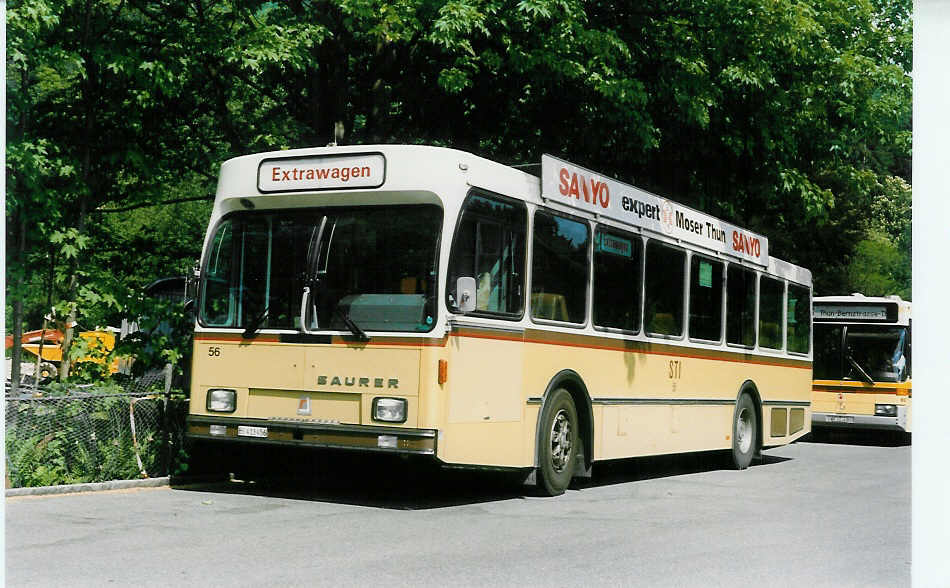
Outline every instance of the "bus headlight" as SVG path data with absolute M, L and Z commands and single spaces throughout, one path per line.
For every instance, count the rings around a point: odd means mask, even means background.
M 875 416 L 885 416 L 892 417 L 897 415 L 897 406 L 892 404 L 875 404 Z
M 236 408 L 236 391 L 232 389 L 209 389 L 207 393 L 206 408 L 208 412 L 218 412 L 227 413 L 234 412 Z
M 404 399 L 378 397 L 373 399 L 372 412 L 373 419 L 377 421 L 397 423 L 405 423 L 407 416 L 407 401 Z

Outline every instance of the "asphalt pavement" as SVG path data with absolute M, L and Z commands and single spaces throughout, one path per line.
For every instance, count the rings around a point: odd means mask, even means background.
M 214 484 L 6 498 L 6 581 L 8 586 L 534 586 L 829 586 L 910 586 L 911 534 L 911 446 L 873 440 L 799 443 L 766 451 L 764 461 L 744 471 L 732 471 L 721 454 L 706 454 L 627 460 L 596 465 L 592 481 L 551 499 L 535 496 L 510 475 L 432 470 L 365 458 L 346 464 L 329 461 L 314 478 L 237 481 Z

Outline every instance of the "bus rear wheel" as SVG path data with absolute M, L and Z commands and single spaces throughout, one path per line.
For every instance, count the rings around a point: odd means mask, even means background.
M 739 470 L 746 469 L 751 463 L 757 447 L 757 418 L 754 404 L 749 394 L 742 394 L 737 401 L 733 423 L 732 454 L 734 465 Z
M 547 496 L 561 495 L 569 485 L 574 473 L 574 466 L 578 449 L 578 419 L 575 405 L 569 392 L 562 387 L 552 392 L 549 400 L 545 405 L 541 417 L 541 427 L 539 445 L 538 489 Z

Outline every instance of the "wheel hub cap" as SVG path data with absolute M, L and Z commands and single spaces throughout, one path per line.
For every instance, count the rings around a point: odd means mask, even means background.
M 552 464 L 555 471 L 560 472 L 564 470 L 567 466 L 570 458 L 572 446 L 571 437 L 571 423 L 567 416 L 567 412 L 561 409 L 555 417 L 552 425 L 551 434 L 551 448 Z
M 747 409 L 743 409 L 737 417 L 736 435 L 737 439 L 737 443 L 740 451 L 744 453 L 748 452 L 751 447 L 752 441 L 752 431 L 751 412 Z

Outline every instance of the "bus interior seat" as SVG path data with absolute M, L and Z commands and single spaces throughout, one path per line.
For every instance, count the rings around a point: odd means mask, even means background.
M 551 293 L 534 293 L 531 298 L 532 308 L 532 315 L 537 318 L 561 321 L 570 321 L 569 314 L 566 305 L 566 301 L 563 295 Z
M 479 275 L 476 293 L 476 310 L 489 310 L 491 295 L 491 276 L 488 272 L 484 272 Z
M 648 327 L 650 332 L 665 334 L 670 334 L 678 332 L 678 322 L 672 313 L 666 312 L 658 312 L 653 315 L 651 320 L 648 323 Z

